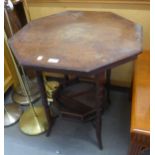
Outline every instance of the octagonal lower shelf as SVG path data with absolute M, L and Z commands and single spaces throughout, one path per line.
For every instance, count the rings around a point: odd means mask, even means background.
M 86 83 L 82 82 L 82 83 L 73 84 L 73 85 L 67 87 L 61 91 L 60 96 L 56 99 L 58 99 L 58 101 L 57 105 L 61 113 L 62 117 L 69 118 L 75 118 L 80 120 L 85 121 L 95 118 L 96 111 L 95 104 L 96 104 L 95 97 L 95 88 L 93 83 Z

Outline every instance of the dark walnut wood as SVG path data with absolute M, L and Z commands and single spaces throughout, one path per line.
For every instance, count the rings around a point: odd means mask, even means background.
M 58 101 L 56 102 L 61 104 L 55 104 L 57 105 L 60 110 L 63 117 L 71 118 L 75 118 L 83 121 L 87 121 L 94 120 L 94 119 L 96 116 L 96 89 L 95 80 L 94 78 L 94 83 L 90 82 L 81 82 L 72 83 L 72 81 L 68 81 L 71 82 L 70 84 L 64 87 L 60 87 L 60 94 L 58 94 L 56 100 Z M 104 99 L 102 99 L 102 104 L 103 106 Z M 103 85 L 100 86 L 103 87 Z
M 47 117 L 49 122 L 49 126 L 48 135 L 50 132 L 52 121 L 46 99 L 45 89 L 43 84 L 43 80 L 41 76 L 41 71 L 50 71 L 54 72 L 65 73 L 65 82 L 62 88 L 70 85 L 70 79 L 66 76 L 69 74 L 74 73 L 77 78 L 72 81 L 79 81 L 80 77 L 91 74 L 94 77 L 93 80 L 95 84 L 95 105 L 93 109 L 83 105 L 82 119 L 88 116 L 87 109 L 89 113 L 96 113 L 95 119 L 96 121 L 96 135 L 99 148 L 102 149 L 102 145 L 101 126 L 102 128 L 101 114 L 105 98 L 104 85 L 105 70 L 134 59 L 142 51 L 142 31 L 141 26 L 135 23 L 117 15 L 109 12 L 76 11 L 68 11 L 35 20 L 26 25 L 23 29 L 16 33 L 9 41 L 9 43 L 14 54 L 17 59 L 22 66 L 35 69 L 38 74 L 38 81 L 39 81 L 43 104 L 47 113 Z M 61 89 L 54 93 L 54 101 L 56 101 Z M 110 84 L 110 69 L 107 75 L 108 79 L 108 88 Z M 69 106 L 72 110 L 66 112 L 72 113 L 73 110 L 73 106 Z M 68 101 L 68 98 L 63 96 L 63 101 Z M 81 114 L 81 111 L 76 110 L 76 114 Z M 74 99 L 70 97 L 70 99 L 76 103 Z M 78 107 L 82 105 L 78 103 Z
M 76 72 L 89 73 L 97 71 L 99 69 L 104 69 L 120 63 L 124 63 L 123 59 L 124 60 L 131 58 L 137 55 L 141 52 L 142 48 L 142 31 L 141 26 L 115 14 L 108 12 L 75 11 L 68 11 L 50 16 L 35 20 L 26 25 L 25 27 L 13 36 L 9 42 L 12 49 L 16 57 L 20 64 L 24 66 L 33 67 L 43 69 L 49 69 L 55 71 Z
M 143 134 L 136 132 L 138 133 L 131 133 L 131 144 L 130 148 L 129 155 L 142 155 L 142 154 L 145 150 L 149 150 L 150 148 L 150 135 Z

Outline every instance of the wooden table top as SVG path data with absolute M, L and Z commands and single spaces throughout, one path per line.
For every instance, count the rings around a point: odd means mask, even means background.
M 132 104 L 131 121 L 131 132 L 141 133 L 146 134 L 150 134 L 150 53 L 148 52 L 142 52 L 144 53 L 140 55 L 136 61 L 135 68 L 134 80 L 133 85 L 133 97 Z
M 135 23 L 117 15 L 109 12 L 76 11 L 67 11 L 65 12 L 49 16 L 32 21 L 23 28 L 12 37 L 9 41 L 9 43 L 19 63 L 24 66 L 31 67 L 46 69 L 50 69 L 54 71 L 70 71 L 84 73 L 88 73 L 97 71 L 101 69 L 109 68 L 117 64 L 123 63 L 136 56 L 141 52 L 142 46 L 142 31 L 141 26 Z

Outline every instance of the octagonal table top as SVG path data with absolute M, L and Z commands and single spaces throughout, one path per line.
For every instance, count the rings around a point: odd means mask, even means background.
M 30 22 L 14 35 L 9 41 L 10 46 L 16 58 L 20 64 L 26 67 L 31 67 L 48 70 L 70 72 L 89 73 L 97 71 L 101 69 L 105 69 L 125 62 L 131 59 L 136 57 L 142 50 L 142 29 L 140 25 L 133 22 L 115 14 L 110 12 L 79 11 L 66 11 L 61 13 L 60 13 L 41 18 Z

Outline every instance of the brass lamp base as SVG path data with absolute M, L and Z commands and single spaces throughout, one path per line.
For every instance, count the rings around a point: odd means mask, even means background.
M 20 85 L 15 91 L 12 97 L 14 102 L 15 102 L 21 105 L 29 105 L 29 100 L 26 94 L 21 88 Z M 28 80 L 28 81 L 30 88 L 29 94 L 31 99 L 31 102 L 35 102 L 36 100 L 40 98 L 40 94 L 39 89 L 37 83 L 33 82 Z
M 19 124 L 20 130 L 24 133 L 28 135 L 38 135 L 45 132 L 48 128 L 48 123 L 45 112 L 43 106 L 36 106 L 38 107 L 34 107 L 34 108 L 36 115 L 36 116 L 34 115 L 33 110 L 34 109 L 30 108 L 24 112 L 20 119 Z
M 21 105 L 29 105 L 29 100 L 27 96 L 23 96 L 17 93 L 14 93 L 12 97 L 13 101 Z M 40 98 L 40 93 L 37 93 L 37 94 L 30 96 L 31 100 L 31 102 L 34 102 Z
M 9 103 L 11 104 L 3 105 L 5 106 L 4 119 L 4 126 L 7 127 L 12 125 L 16 123 L 19 119 L 22 113 L 22 112 L 19 107 L 20 106 L 14 103 Z
M 28 80 L 27 79 L 27 83 L 29 84 L 29 90 L 30 88 L 29 95 L 33 96 L 32 95 L 39 93 L 39 91 L 38 84 L 35 82 Z M 23 91 L 20 85 L 19 87 L 17 87 L 15 91 L 17 92 L 15 93 L 22 95 L 23 96 L 27 96 L 26 92 Z

